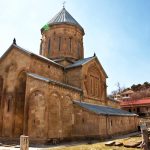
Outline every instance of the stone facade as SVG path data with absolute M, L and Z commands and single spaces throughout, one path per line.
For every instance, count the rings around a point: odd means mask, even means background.
M 40 49 L 40 55 L 37 55 L 24 49 L 13 43 L 0 59 L 0 137 L 13 139 L 18 138 L 23 134 L 28 135 L 31 140 L 37 140 L 46 141 L 52 139 L 70 139 L 92 137 L 107 137 L 115 134 L 124 133 L 137 130 L 138 120 L 137 116 L 130 114 L 123 115 L 118 114 L 116 115 L 103 113 L 98 114 L 89 109 L 85 109 L 74 103 L 74 100 L 81 102 L 93 104 L 92 107 L 100 105 L 105 106 L 110 104 L 107 101 L 107 89 L 106 80 L 107 76 L 101 64 L 96 56 L 84 58 L 83 39 L 84 31 L 78 23 L 69 16 L 67 11 L 63 8 L 63 13 L 67 13 L 70 18 L 71 24 L 68 19 L 67 22 L 51 23 L 46 31 L 42 27 L 42 37 Z M 114 112 L 119 110 L 113 109 Z M 121 128 L 123 124 L 125 128 Z
M 84 33 L 78 28 L 75 26 L 71 25 L 61 24 L 60 26 L 56 25 L 50 26 L 50 30 L 46 31 L 43 31 L 42 34 L 41 45 L 40 54 L 51 59 L 66 57 L 77 60 L 80 59 L 84 58 L 83 41 L 83 37 Z
M 110 137 L 114 135 L 126 133 L 134 131 L 134 129 L 136 129 L 138 125 L 138 119 L 137 117 L 123 116 L 111 116 L 97 115 L 91 112 L 89 112 L 86 110 L 82 109 L 77 106 L 74 107 L 74 108 L 76 112 L 75 119 L 74 132 L 74 136 L 77 137 L 83 137 L 83 134 L 85 138 L 86 136 L 91 137 L 96 137 L 103 138 Z

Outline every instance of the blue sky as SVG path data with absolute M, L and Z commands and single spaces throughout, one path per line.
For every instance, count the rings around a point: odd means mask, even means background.
M 120 82 L 121 86 L 129 87 L 133 84 L 142 83 L 146 81 L 150 82 L 150 66 L 149 68 L 150 60 L 150 0 L 66 0 L 66 8 L 69 12 L 80 24 L 84 28 L 85 32 L 84 41 L 85 57 L 89 57 L 95 52 L 100 61 L 109 77 L 107 80 L 108 89 L 108 93 L 117 88 L 115 83 Z M 41 27 L 47 23 L 52 17 L 62 9 L 63 0 L 0 0 L 0 56 L 5 52 L 12 42 L 13 38 L 15 37 L 18 45 L 31 51 L 38 53 L 39 51 L 40 37 L 41 39 L 40 31 Z

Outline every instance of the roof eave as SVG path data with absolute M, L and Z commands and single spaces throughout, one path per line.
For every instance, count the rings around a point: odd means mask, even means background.
M 104 74 L 107 79 L 108 77 L 108 75 L 106 73 L 99 60 L 96 55 L 95 57 L 96 59 L 100 65 Z
M 11 44 L 11 45 L 2 56 L 1 55 L 0 61 L 5 58 L 11 49 L 15 48 L 22 51 L 20 52 L 24 52 L 23 53 L 32 57 L 35 57 L 40 59 L 44 61 L 50 62 L 57 66 L 58 66 L 64 69 L 65 68 L 61 65 L 49 59 L 49 61 L 47 58 L 43 58 L 43 56 L 38 55 L 31 52 L 17 45 L 13 44 Z
M 83 35 L 85 35 L 84 29 L 80 26 L 72 23 L 64 22 L 54 22 L 56 23 L 51 23 L 47 25 L 50 27 L 52 27 L 54 25 L 59 25 L 63 24 L 75 26 L 78 28 L 79 28 Z M 42 26 L 41 31 L 41 35 L 44 31 L 44 28 Z
M 4 59 L 6 57 L 10 50 L 12 50 L 14 48 L 21 49 L 23 53 L 24 52 L 26 54 L 31 55 L 31 52 L 28 51 L 14 44 L 11 44 L 10 46 L 6 51 L 0 58 L 0 60 Z
M 78 65 L 78 66 L 66 67 L 65 66 L 65 70 L 68 70 L 76 68 L 82 67 L 82 65 Z
M 139 116 L 136 114 L 130 114 L 132 115 L 126 114 L 111 114 L 101 113 L 97 113 L 94 111 L 88 109 L 79 105 L 74 101 L 73 100 L 73 104 L 74 104 L 78 106 L 87 111 L 91 111 L 89 112 L 93 113 L 97 115 L 108 116 L 123 116 L 121 117 L 127 116 L 131 117 L 135 116 Z
M 55 80 L 41 76 L 40 75 L 29 72 L 28 71 L 27 75 L 33 78 L 44 81 L 48 83 L 56 84 L 61 86 L 64 87 L 77 91 L 82 93 L 83 92 L 82 89 L 69 85 L 65 84 Z
M 93 56 L 93 58 L 82 64 L 82 66 L 94 59 L 96 59 L 100 65 L 104 74 L 107 79 L 108 77 L 105 71 L 97 57 L 98 56 Z
M 84 106 L 82 106 L 82 104 L 86 102 L 82 102 L 80 101 L 74 100 L 73 103 L 82 108 L 86 110 L 96 114 L 99 115 L 112 116 L 138 116 L 138 115 L 133 113 L 127 114 L 122 114 L 110 113 L 96 112 L 89 109 Z M 96 106 L 98 105 L 94 104 L 87 103 L 85 104 L 96 105 Z M 112 108 L 115 109 L 117 110 L 117 108 Z M 80 102 L 81 104 L 81 105 L 79 104 Z M 102 106 L 105 107 L 107 106 Z

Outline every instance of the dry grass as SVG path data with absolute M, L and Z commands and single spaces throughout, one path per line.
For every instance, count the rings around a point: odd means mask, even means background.
M 139 149 L 131 148 L 126 148 L 122 146 L 120 147 L 113 146 L 109 147 L 104 145 L 105 144 L 95 144 L 91 145 L 85 145 L 75 146 L 63 148 L 54 149 L 57 150 L 137 150 Z
M 126 148 L 122 146 L 121 147 L 115 146 L 105 146 L 105 142 L 99 142 L 101 143 L 89 144 L 82 144 L 74 146 L 68 146 L 61 148 L 63 147 L 55 148 L 55 150 L 140 150 L 136 148 Z M 126 143 L 133 142 L 137 142 L 141 140 L 141 137 L 131 137 L 122 139 L 114 140 L 115 141 Z

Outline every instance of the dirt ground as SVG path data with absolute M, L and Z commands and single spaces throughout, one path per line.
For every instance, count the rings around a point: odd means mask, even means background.
M 63 148 L 61 147 L 62 148 L 57 147 L 59 148 L 55 148 L 55 150 L 60 150 L 58 149 L 65 150 L 139 150 L 136 148 L 127 148 L 123 146 L 105 146 L 105 143 L 107 142 L 97 142 L 99 143 L 88 144 L 84 144 L 71 146 L 67 146 Z M 114 141 L 126 143 L 133 142 L 137 142 L 141 140 L 141 137 L 131 137 L 127 138 L 115 140 L 112 141 Z M 48 149 L 50 150 L 52 148 Z
M 63 143 L 58 145 L 44 145 L 32 147 L 29 148 L 29 150 L 139 150 L 136 148 L 127 148 L 123 146 L 105 146 L 105 143 L 109 141 L 122 142 L 125 144 L 127 143 L 131 143 L 138 142 L 142 140 L 140 133 L 133 133 L 131 134 L 122 136 L 111 139 L 108 140 L 103 142 L 97 141 L 91 141 L 91 142 L 89 145 L 88 142 L 89 141 L 79 142 Z M 14 145 L 3 145 L 3 143 L 1 147 L 0 145 L 0 150 L 20 150 L 19 144 L 18 146 Z

